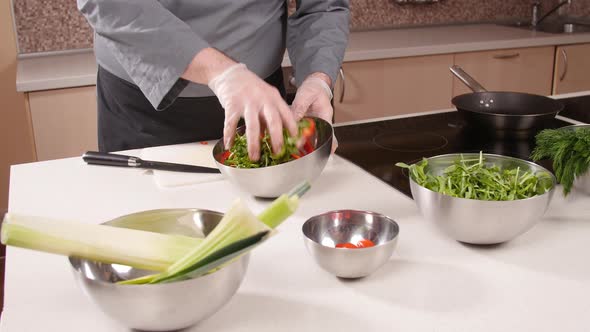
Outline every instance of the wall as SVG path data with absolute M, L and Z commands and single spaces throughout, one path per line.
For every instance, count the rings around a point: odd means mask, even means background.
M 8 192 L 10 165 L 14 164 L 30 162 L 35 160 L 31 122 L 25 107 L 25 98 L 23 94 L 16 92 L 16 57 L 17 53 L 9 1 L 0 1 L 0 8 L 0 49 L 0 133 L 0 218 L 2 212 L 7 210 L 8 204 Z
M 417 5 L 399 5 L 393 0 L 351 0 L 351 30 L 375 29 L 400 26 L 476 22 L 491 22 L 501 20 L 521 19 L 530 17 L 531 0 L 442 0 L 437 4 Z M 13 0 L 20 53 L 28 53 L 88 48 L 92 47 L 92 31 L 85 20 L 78 12 L 75 0 Z M 590 0 L 575 0 L 569 11 L 572 15 L 581 16 L 590 16 Z M 558 0 L 541 0 L 544 10 L 549 8 Z

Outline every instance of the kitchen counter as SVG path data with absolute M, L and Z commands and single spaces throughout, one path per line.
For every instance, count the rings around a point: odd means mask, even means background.
M 247 274 L 239 290 L 229 303 L 212 317 L 187 331 L 373 331 L 394 329 L 401 331 L 586 331 L 590 323 L 590 267 L 586 254 L 590 249 L 590 197 L 575 193 L 564 200 L 559 187 L 544 218 L 529 232 L 506 244 L 480 247 L 460 244 L 446 237 L 424 220 L 411 199 L 344 159 L 334 155 L 322 174 L 303 198 L 296 214 L 279 227 L 279 233 L 253 252 Z M 79 157 L 11 166 L 9 212 L 68 219 L 86 223 L 98 223 L 136 211 L 161 208 L 194 207 L 225 211 L 234 198 L 242 196 L 254 211 L 259 211 L 270 202 L 252 199 L 225 180 L 165 190 L 158 189 L 150 173 L 143 170 L 87 165 Z M 103 315 L 78 288 L 65 257 L 9 247 L 7 251 L 4 311 L 1 316 L 0 332 L 52 331 L 128 331 Z M 360 209 L 383 213 L 395 219 L 400 226 L 400 237 L 397 249 L 388 263 L 368 278 L 349 281 L 339 279 L 321 270 L 307 253 L 303 243 L 301 225 L 311 216 L 335 209 Z
M 590 42 L 590 33 L 562 34 L 552 34 L 492 24 L 470 24 L 468 25 L 456 25 L 393 29 L 357 32 L 351 32 L 344 61 L 354 61 L 428 55 L 499 49 L 585 43 Z M 16 83 L 18 91 L 24 92 L 92 85 L 96 84 L 96 64 L 92 50 L 80 50 L 80 51 L 43 54 L 23 55 L 19 57 Z M 282 66 L 290 66 L 289 57 L 285 56 Z

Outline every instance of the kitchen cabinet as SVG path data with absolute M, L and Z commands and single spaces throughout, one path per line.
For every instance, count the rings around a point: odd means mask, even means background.
M 553 75 L 554 49 L 553 45 L 545 47 L 522 48 L 475 52 L 455 53 L 454 63 L 462 67 L 466 72 L 477 80 L 487 90 L 522 92 L 544 95 L 550 95 Z M 459 79 L 453 77 L 453 96 L 471 92 Z
M 575 45 L 558 46 L 556 49 L 555 60 L 555 68 L 553 86 L 553 94 L 560 94 L 567 93 L 590 90 L 590 44 L 579 44 Z
M 39 161 L 83 155 L 86 150 L 97 150 L 96 91 L 95 86 L 73 88 L 42 91 L 28 93 L 28 102 L 31 116 L 36 153 Z
M 391 59 L 353 62 L 347 62 L 342 65 L 342 73 L 335 85 L 334 97 L 335 123 L 422 112 L 451 107 L 452 78 L 448 71 L 453 62 L 453 54 L 446 55 L 425 56 Z

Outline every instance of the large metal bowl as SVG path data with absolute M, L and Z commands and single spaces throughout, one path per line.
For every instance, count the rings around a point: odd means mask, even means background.
M 395 221 L 381 214 L 366 211 L 350 210 L 337 210 L 315 216 L 307 220 L 302 227 L 305 246 L 313 258 L 321 268 L 339 277 L 346 278 L 355 278 L 364 277 L 372 273 L 388 261 L 397 245 L 399 226 Z M 376 244 L 372 247 L 355 249 L 341 248 L 336 248 L 335 244 L 350 242 L 354 243 L 362 239 L 368 239 Z
M 590 171 L 587 171 L 586 173 L 581 176 L 576 178 L 573 183 L 572 187 L 576 190 L 586 194 L 590 195 Z M 581 128 L 590 128 L 590 124 L 581 124 L 577 125 L 575 125 L 567 126 L 560 129 L 571 130 L 575 130 Z
M 316 124 L 316 134 L 314 138 L 314 151 L 300 158 L 278 165 L 266 167 L 249 169 L 232 167 L 223 164 L 219 162 L 221 154 L 225 151 L 222 140 L 218 141 L 213 150 L 213 154 L 217 166 L 225 177 L 231 182 L 243 190 L 257 197 L 268 198 L 275 198 L 287 192 L 304 181 L 311 183 L 321 174 L 329 158 L 332 146 L 333 128 L 327 121 L 317 118 L 312 118 Z M 244 125 L 236 130 L 239 134 L 243 134 L 245 129 Z
M 427 220 L 433 223 L 446 234 L 457 241 L 474 244 L 495 244 L 509 241 L 531 229 L 540 219 L 544 214 L 553 196 L 556 180 L 552 173 L 537 164 L 520 159 L 511 157 L 491 154 L 483 154 L 486 165 L 494 164 L 502 168 L 513 168 L 520 167 L 521 171 L 545 172 L 551 175 L 553 182 L 552 188 L 544 194 L 525 199 L 509 201 L 488 201 L 453 197 L 430 190 L 418 184 L 410 177 L 410 186 L 412 195 L 422 214 Z M 428 162 L 427 171 L 439 176 L 445 169 L 463 156 L 467 158 L 476 158 L 480 155 L 472 152 L 463 154 L 448 154 L 427 158 Z
M 101 263 L 74 257 L 69 258 L 76 281 L 83 291 L 106 315 L 128 328 L 149 331 L 166 331 L 182 329 L 193 325 L 211 316 L 228 302 L 238 289 L 246 273 L 249 256 L 245 255 L 236 261 L 212 273 L 196 278 L 178 282 L 150 285 L 119 285 L 115 282 L 155 273 L 122 265 Z M 217 212 L 197 209 L 168 209 L 164 210 L 154 210 L 128 215 L 106 223 L 115 226 L 125 225 L 129 228 L 157 231 L 164 233 L 187 235 L 202 237 L 210 232 L 218 223 L 223 215 Z M 151 216 L 155 225 L 146 225 Z

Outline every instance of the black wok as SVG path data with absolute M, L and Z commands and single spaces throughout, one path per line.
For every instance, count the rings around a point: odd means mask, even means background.
M 463 116 L 468 125 L 472 125 L 486 130 L 513 131 L 528 131 L 541 128 L 555 117 L 564 107 L 560 101 L 547 97 L 533 94 L 513 92 L 489 92 L 457 65 L 450 67 L 451 72 L 475 92 L 457 96 L 452 99 L 452 103 Z

